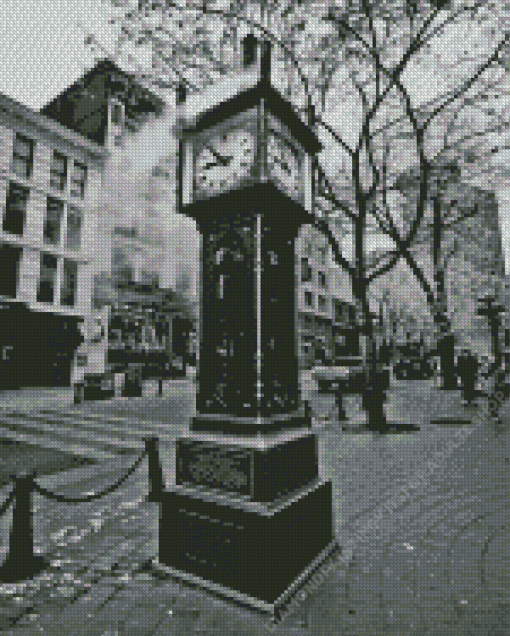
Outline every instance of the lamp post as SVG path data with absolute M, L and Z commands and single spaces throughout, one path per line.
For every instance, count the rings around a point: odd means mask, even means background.
M 496 302 L 496 298 L 492 296 L 488 295 L 478 299 L 478 304 L 477 315 L 486 317 L 491 335 L 491 341 L 494 358 L 494 362 L 491 369 L 490 367 L 487 375 L 495 377 L 494 386 L 494 392 L 502 389 L 501 383 L 504 383 L 504 375 L 502 367 L 503 358 L 500 344 L 499 335 L 501 322 L 501 315 L 505 313 L 505 308 Z

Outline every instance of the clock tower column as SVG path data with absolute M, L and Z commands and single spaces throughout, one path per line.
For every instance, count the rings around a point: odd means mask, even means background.
M 270 83 L 265 72 L 254 84 L 201 115 L 186 132 L 181 148 L 182 211 L 195 219 L 202 236 L 201 333 L 197 411 L 188 432 L 177 439 L 175 482 L 162 493 L 159 559 L 173 574 L 271 612 L 298 588 L 306 574 L 313 571 L 338 548 L 333 529 L 331 483 L 320 476 L 317 437 L 311 430 L 311 420 L 300 402 L 296 334 L 296 289 L 294 243 L 300 226 L 312 220 L 310 198 L 310 158 L 321 145 Z M 272 140 L 273 154 L 268 152 L 268 139 Z

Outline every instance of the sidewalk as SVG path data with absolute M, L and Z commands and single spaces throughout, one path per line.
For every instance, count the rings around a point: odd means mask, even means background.
M 73 407 L 74 403 L 73 387 L 43 387 L 41 388 L 22 388 L 18 390 L 6 390 L 0 391 L 0 407 L 24 410 Z M 167 395 L 180 387 L 193 384 L 193 376 L 184 379 L 172 380 L 165 380 L 163 384 L 163 395 Z M 87 401 L 80 406 L 89 407 L 93 405 L 108 404 L 122 404 L 128 401 L 138 400 L 141 398 L 124 398 L 119 396 L 109 400 Z M 158 381 L 148 380 L 144 382 L 143 393 L 143 398 L 158 397 Z
M 388 422 L 393 423 L 411 425 L 419 427 L 427 426 L 432 422 L 456 423 L 469 420 L 474 410 L 462 406 L 461 391 L 444 391 L 439 389 L 429 380 L 420 381 L 414 380 L 403 381 L 393 382 L 387 395 L 386 414 Z M 335 406 L 335 396 L 331 394 L 320 394 L 310 384 L 304 394 L 305 398 L 311 401 L 312 410 L 323 425 L 331 424 L 336 426 L 337 410 Z M 366 423 L 366 413 L 361 406 L 361 397 L 357 395 L 346 395 L 342 398 L 348 421 L 344 425 L 346 429 L 351 431 L 362 430 Z M 480 399 L 479 404 L 485 404 L 487 399 Z
M 502 432 L 486 421 L 480 409 L 472 424 L 431 424 L 420 411 L 427 406 L 438 416 L 455 417 L 465 413 L 455 396 L 412 381 L 392 391 L 389 407 L 392 418 L 423 422 L 418 433 L 381 436 L 362 431 L 342 432 L 336 421 L 315 420 L 325 477 L 333 481 L 336 533 L 343 548 L 341 561 L 315 590 L 309 586 L 282 613 L 282 621 L 272 633 L 288 636 L 471 635 L 506 635 L 505 622 L 508 609 L 508 553 L 505 530 L 508 519 L 508 428 Z M 26 586 L 0 586 L 0 606 L 5 632 L 13 635 L 54 634 L 85 636 L 156 636 L 199 633 L 214 636 L 270 634 L 270 619 L 170 580 L 161 579 L 142 568 L 144 562 L 157 554 L 158 505 L 143 502 L 147 487 L 147 460 L 115 494 L 91 503 L 71 505 L 34 497 L 35 542 L 52 561 L 52 568 Z M 97 491 L 116 480 L 132 462 L 132 458 L 71 471 L 39 480 L 48 488 L 67 494 Z M 164 452 L 165 479 L 172 479 L 168 453 Z M 9 628 L 10 617 L 21 616 L 15 627 Z M 6 520 L 4 516 L 2 539 L 5 547 Z

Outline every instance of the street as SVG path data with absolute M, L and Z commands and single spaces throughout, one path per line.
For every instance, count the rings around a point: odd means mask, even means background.
M 507 634 L 508 614 L 508 551 L 505 540 L 508 522 L 508 427 L 498 430 L 481 415 L 473 414 L 471 424 L 454 423 L 466 417 L 452 392 L 439 392 L 428 383 L 412 382 L 393 388 L 388 409 L 392 419 L 413 419 L 420 410 L 420 430 L 383 436 L 366 432 L 355 420 L 361 416 L 353 398 L 348 399 L 347 411 L 351 418 L 346 431 L 325 416 L 331 411 L 332 396 L 317 396 L 305 385 L 303 393 L 311 399 L 324 475 L 333 482 L 335 531 L 343 550 L 338 562 L 318 584 L 309 584 L 281 611 L 281 620 L 272 633 L 285 635 L 438 634 Z M 271 628 L 270 619 L 142 569 L 144 560 L 157 556 L 158 505 L 144 502 L 148 478 L 146 460 L 118 491 L 91 503 L 70 505 L 34 496 L 34 543 L 54 565 L 27 586 L 2 585 L 3 628 L 9 628 L 9 617 L 20 617 L 11 634 L 54 633 L 135 635 L 192 633 L 215 634 L 260 634 Z M 75 406 L 74 426 L 91 413 L 113 419 L 136 439 L 138 430 L 162 425 L 163 419 L 149 421 L 148 416 L 163 418 L 169 435 L 160 447 L 166 483 L 172 479 L 171 441 L 186 424 L 194 404 L 194 384 L 183 382 L 168 387 L 164 395 Z M 91 466 L 40 478 L 44 486 L 67 495 L 96 491 L 116 481 L 139 455 L 135 452 Z M 2 518 L 1 535 L 5 553 L 12 512 Z M 438 417 L 437 403 L 443 407 L 446 424 L 430 424 L 431 413 Z M 437 404 L 426 416 L 423 407 L 433 401 Z

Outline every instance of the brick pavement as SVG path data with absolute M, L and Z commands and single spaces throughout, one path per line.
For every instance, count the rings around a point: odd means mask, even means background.
M 326 476 L 334 480 L 336 532 L 351 558 L 343 559 L 317 590 L 296 598 L 288 607 L 273 633 L 285 635 L 438 634 L 503 634 L 509 605 L 505 525 L 508 521 L 508 431 L 482 421 L 465 426 L 425 426 L 417 433 L 379 437 L 364 432 L 342 433 L 334 422 L 321 426 L 320 442 Z M 150 635 L 197 633 L 208 634 L 264 634 L 270 625 L 267 618 L 221 601 L 204 592 L 141 571 L 144 560 L 156 555 L 157 504 L 143 502 L 147 476 L 145 462 L 120 491 L 99 502 L 73 505 L 36 501 L 37 506 L 51 506 L 36 518 L 36 542 L 54 563 L 47 573 L 23 589 L 7 585 L 0 594 L 5 628 L 12 634 Z M 82 493 L 109 483 L 133 460 L 122 459 L 110 467 L 80 469 L 81 478 L 64 486 L 65 476 L 47 477 L 47 484 L 63 492 Z M 442 459 L 426 478 L 411 482 L 441 453 Z M 7 617 L 23 615 L 14 628 L 9 629 Z M 407 492 L 407 498 L 399 498 L 399 492 Z

